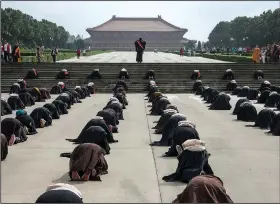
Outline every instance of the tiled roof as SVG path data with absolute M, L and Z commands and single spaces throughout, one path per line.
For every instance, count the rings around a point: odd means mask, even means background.
M 92 28 L 88 28 L 87 31 L 160 31 L 164 32 L 165 31 L 183 31 L 187 32 L 187 29 L 180 28 L 173 25 L 169 23 L 164 20 L 159 16 L 156 18 L 129 18 L 119 17 L 113 16 L 111 19 L 104 23 L 98 26 Z

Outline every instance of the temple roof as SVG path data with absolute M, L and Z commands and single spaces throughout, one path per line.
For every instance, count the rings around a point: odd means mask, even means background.
M 88 28 L 87 31 L 160 31 L 164 32 L 165 31 L 169 32 L 176 31 L 182 31 L 186 32 L 189 30 L 175 26 L 162 19 L 160 15 L 156 18 L 135 18 L 119 17 L 113 16 L 111 19 L 100 25 L 92 28 Z

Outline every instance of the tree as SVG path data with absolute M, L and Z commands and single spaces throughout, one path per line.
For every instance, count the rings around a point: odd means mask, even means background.
M 202 49 L 201 41 L 198 41 L 198 45 L 197 49 L 200 50 Z

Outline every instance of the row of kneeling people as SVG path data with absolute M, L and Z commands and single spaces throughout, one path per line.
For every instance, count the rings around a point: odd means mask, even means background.
M 102 75 L 99 69 L 94 69 L 87 77 L 87 79 L 101 79 L 102 77 Z M 35 69 L 31 69 L 33 70 L 29 70 L 25 77 L 25 79 L 37 79 L 39 78 L 39 74 L 37 70 Z M 70 79 L 70 73 L 65 69 L 61 69 L 63 70 L 59 71 L 56 77 L 56 79 Z M 130 77 L 130 76 L 128 72 L 125 68 L 122 68 L 119 73 L 118 76 L 119 79 L 129 79 Z M 155 71 L 153 70 L 148 70 L 145 75 L 144 78 L 145 79 L 155 79 Z
M 111 149 L 110 144 L 118 142 L 113 136 L 113 133 L 118 133 L 119 120 L 124 120 L 123 111 L 128 104 L 126 97 L 126 91 L 128 88 L 124 81 L 118 81 L 113 91 L 113 95 L 103 109 L 97 113 L 95 117 L 87 122 L 80 133 L 78 137 L 74 139 L 65 139 L 68 141 L 78 144 L 71 153 L 61 153 L 60 157 L 65 157 L 70 158 L 70 163 L 69 176 L 71 180 L 78 181 L 82 181 L 95 180 L 102 181 L 100 176 L 108 173 L 108 165 L 104 155 L 109 154 Z
M 17 109 L 15 118 L 6 118 L 1 121 L 1 141 L 3 141 L 1 144 L 2 149 L 9 149 L 5 146 L 10 146 L 19 143 L 24 142 L 28 139 L 27 135 L 32 135 L 37 134 L 37 128 L 42 128 L 47 127 L 52 125 L 52 119 L 59 119 L 60 115 L 67 114 L 72 105 L 76 103 L 81 103 L 81 100 L 79 92 L 80 90 L 86 97 L 90 97 L 92 92 L 88 90 L 85 92 L 79 87 L 75 87 L 75 91 L 66 88 L 66 86 L 62 83 L 59 84 L 63 87 L 63 92 L 51 103 L 47 103 L 42 106 L 44 107 L 38 107 L 32 110 L 29 116 L 24 109 Z M 8 151 L 1 151 L 1 160 L 3 160 L 7 157 Z M 92 84 L 92 89 L 94 89 L 94 84 Z
M 178 165 L 176 171 L 168 176 L 164 176 L 162 179 L 167 182 L 173 182 L 177 181 L 187 183 L 188 185 L 185 189 L 173 202 L 174 203 L 232 203 L 231 198 L 227 195 L 222 183 L 221 179 L 215 176 L 209 163 L 210 154 L 207 152 L 205 144 L 200 138 L 194 123 L 187 119 L 186 115 L 180 113 L 177 107 L 171 103 L 167 97 L 162 94 L 154 81 L 150 81 L 146 89 L 148 91 L 147 100 L 152 103 L 150 111 L 152 115 L 160 115 L 159 120 L 154 122 L 157 123 L 153 129 L 155 129 L 155 134 L 161 134 L 161 138 L 159 141 L 155 141 L 150 144 L 152 146 L 164 146 L 169 147 L 168 151 L 162 157 L 177 157 L 178 161 Z
M 231 95 L 237 95 L 237 97 L 241 97 L 236 103 L 233 111 L 233 115 L 237 115 L 237 120 L 248 122 L 255 122 L 254 127 L 259 127 L 262 129 L 270 129 L 271 134 L 278 136 L 280 135 L 280 113 L 276 114 L 275 112 L 280 110 L 280 92 L 277 92 L 275 88 L 278 86 L 273 86 L 267 81 L 263 81 L 261 84 L 259 89 L 251 89 L 246 86 L 242 88 L 235 87 L 232 91 Z M 196 95 L 200 95 L 206 103 L 211 104 L 208 109 L 217 110 L 230 110 L 232 107 L 230 103 L 231 97 L 224 92 L 220 92 L 213 88 L 203 85 L 201 80 L 197 80 L 194 84 L 193 89 Z M 264 103 L 266 108 L 262 110 L 258 113 L 257 110 L 252 101 L 249 100 L 257 100 L 257 103 Z M 269 108 L 274 108 L 272 107 L 276 107 L 275 111 Z

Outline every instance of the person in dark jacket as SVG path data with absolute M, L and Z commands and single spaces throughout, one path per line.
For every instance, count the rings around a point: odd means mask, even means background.
M 30 115 L 34 121 L 35 123 L 35 127 L 38 128 L 43 128 L 52 125 L 52 119 L 50 111 L 46 108 L 42 107 L 38 107 L 33 110 Z
M 63 69 L 58 73 L 56 78 L 59 79 L 70 79 L 70 76 L 67 70 L 65 69 Z
M 48 109 L 50 111 L 52 119 L 60 119 L 60 115 L 56 107 L 53 103 L 46 103 L 43 107 Z
M 148 70 L 145 75 L 144 78 L 144 79 L 148 79 L 153 80 L 155 79 L 155 71 L 153 70 Z
M 19 97 L 25 106 L 31 106 L 35 105 L 35 101 L 31 94 L 27 91 L 29 90 L 23 89 L 25 90 L 21 90 L 19 94 Z
M 51 103 L 55 105 L 59 114 L 59 115 L 68 114 L 67 106 L 63 101 L 59 100 L 55 100 Z
M 20 85 L 17 83 L 15 83 L 11 86 L 10 91 L 9 93 L 12 94 L 12 93 L 19 94 L 21 90 Z
M 111 126 L 112 130 L 112 133 L 117 133 L 118 131 L 118 129 L 117 125 L 119 124 L 119 120 L 117 118 L 117 114 L 113 109 L 107 108 L 106 109 L 102 109 L 104 110 L 98 112 L 97 115 L 98 116 L 103 117 L 104 121 L 105 119 L 106 124 Z
M 1 116 L 12 114 L 12 110 L 9 104 L 5 101 L 3 97 L 1 97 Z
M 28 71 L 25 77 L 25 79 L 37 79 L 39 76 L 37 70 L 33 68 L 33 69 Z
M 51 50 L 51 54 L 53 61 L 53 63 L 56 63 L 56 59 L 58 52 L 56 46 L 53 46 L 53 49 Z
M 9 98 L 7 99 L 7 103 L 8 103 L 12 110 L 25 109 L 25 105 L 24 104 L 19 97 L 18 94 L 10 94 Z
M 220 79 L 225 80 L 234 80 L 235 76 L 234 78 L 234 74 L 232 70 L 231 69 L 227 69 L 222 78 Z
M 119 74 L 118 78 L 121 79 L 129 79 L 130 78 L 128 72 L 125 68 L 122 68 L 119 73 Z
M 21 122 L 22 126 L 27 128 L 27 133 L 25 134 L 29 135 L 33 135 L 38 133 L 36 129 L 35 124 L 33 118 L 29 115 L 26 114 L 28 113 L 24 110 L 20 110 L 16 111 L 16 118 L 14 118 Z
M 199 70 L 193 70 L 193 72 L 191 76 L 191 79 L 194 80 L 201 79 L 202 77 Z
M 90 74 L 86 77 L 89 79 L 101 79 L 102 77 L 100 73 L 99 69 L 94 69 L 91 74 Z
M 135 50 L 137 54 L 136 57 L 136 62 L 138 63 L 142 63 L 143 59 L 143 54 L 145 49 L 146 43 L 143 39 L 142 41 L 142 38 L 140 38 L 134 42 L 135 46 Z

